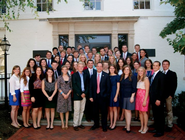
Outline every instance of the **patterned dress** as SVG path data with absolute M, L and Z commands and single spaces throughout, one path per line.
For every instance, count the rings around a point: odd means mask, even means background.
M 53 94 L 53 93 L 55 89 L 55 86 L 56 80 L 50 83 L 51 82 L 46 81 L 46 79 L 44 79 L 45 86 L 45 90 L 49 97 L 50 96 Z M 56 93 L 52 100 L 53 101 L 49 101 L 47 97 L 45 95 L 45 102 L 44 105 L 45 103 L 45 108 L 56 108 L 57 102 L 57 93 Z
M 71 97 L 71 93 L 68 98 L 69 99 L 64 99 L 63 95 L 59 93 L 58 93 L 57 108 L 57 112 L 61 113 L 65 113 L 69 111 L 72 111 Z M 59 86 L 57 86 L 58 90 L 60 90 L 58 89 L 62 90 L 63 94 L 67 94 L 72 88 L 71 76 L 69 76 L 69 81 L 67 81 L 65 82 L 62 76 L 62 75 L 58 77 L 57 85 Z

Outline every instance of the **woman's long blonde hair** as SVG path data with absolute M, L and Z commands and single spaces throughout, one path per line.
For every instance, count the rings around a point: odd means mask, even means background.
M 141 68 L 143 71 L 143 77 L 141 79 L 141 75 L 140 77 L 138 73 L 137 75 L 137 81 L 141 81 L 139 80 L 143 81 L 144 81 L 144 80 L 146 76 L 146 69 L 145 68 L 141 66 L 142 67 L 139 67 L 137 71 L 139 71 Z
M 85 54 L 80 54 L 79 59 L 79 63 L 81 61 L 82 63 L 81 57 L 84 56 L 85 58 L 85 62 L 84 62 L 86 66 L 87 62 L 87 56 L 86 58 Z
M 95 65 L 99 62 L 101 62 L 101 55 L 98 53 L 96 53 L 94 57 L 94 65 L 97 66 Z M 95 58 L 98 57 L 99 57 L 99 61 L 97 62 Z

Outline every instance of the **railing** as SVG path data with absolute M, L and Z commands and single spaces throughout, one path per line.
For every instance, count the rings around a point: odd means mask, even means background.
M 5 77 L 4 79 L 5 75 L 6 74 L 0 74 L 0 101 L 4 101 L 5 99 Z M 9 84 L 9 80 L 7 80 L 7 93 L 8 95 L 7 96 L 9 97 L 9 90 L 10 92 Z M 10 79 L 11 75 L 11 73 L 8 73 L 7 75 L 7 79 Z

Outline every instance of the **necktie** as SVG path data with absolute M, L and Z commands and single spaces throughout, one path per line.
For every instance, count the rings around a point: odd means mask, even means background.
M 55 71 L 55 79 L 57 79 L 58 78 L 57 71 Z
M 60 63 L 62 66 L 63 62 L 63 58 L 61 58 L 61 61 Z
M 48 62 L 48 67 L 51 67 L 51 64 L 49 59 Z
M 137 53 L 137 61 L 139 61 L 138 52 Z
M 97 81 L 97 94 L 101 93 L 100 92 L 100 74 L 98 74 Z
M 154 73 L 151 79 L 151 85 L 154 79 L 155 73 Z

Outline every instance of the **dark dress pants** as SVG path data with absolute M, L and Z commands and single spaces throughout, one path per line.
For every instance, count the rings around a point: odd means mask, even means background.
M 165 119 L 164 114 L 164 104 L 165 103 L 161 102 L 160 106 L 156 106 L 155 104 L 152 104 L 152 107 L 154 119 L 154 125 L 157 132 L 157 133 L 161 133 L 164 134 Z
M 94 122 L 94 126 L 99 127 L 99 109 L 101 112 L 101 120 L 102 128 L 105 129 L 107 128 L 107 102 L 106 98 L 101 97 L 100 93 L 99 95 L 98 93 L 96 96 L 96 99 L 94 99 L 93 106 Z

